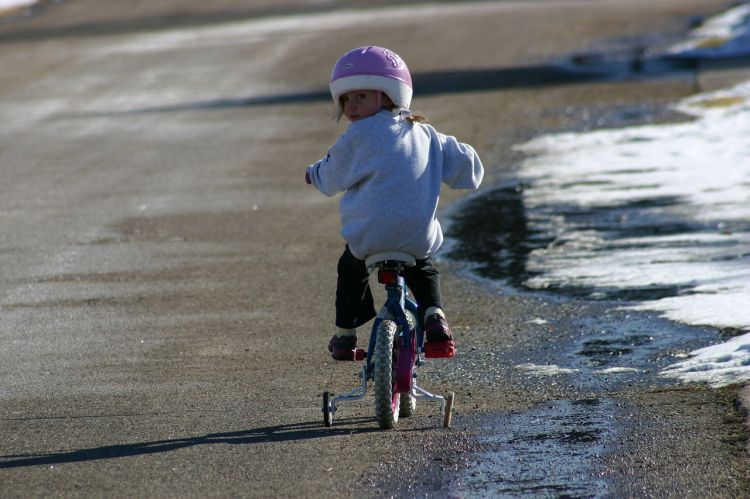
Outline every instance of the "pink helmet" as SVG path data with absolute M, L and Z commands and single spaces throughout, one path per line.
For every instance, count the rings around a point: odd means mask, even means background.
M 378 90 L 383 92 L 400 108 L 409 109 L 413 92 L 411 76 L 405 62 L 395 53 L 385 48 L 376 46 L 369 46 L 355 49 L 348 52 L 339 59 L 334 66 L 329 86 L 334 102 L 338 105 L 340 96 L 345 93 L 356 90 Z

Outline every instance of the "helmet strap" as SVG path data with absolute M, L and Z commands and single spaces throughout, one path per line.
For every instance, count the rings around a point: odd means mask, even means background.
M 378 91 L 376 97 L 376 112 L 378 112 L 381 110 L 382 106 L 382 92 L 380 91 Z

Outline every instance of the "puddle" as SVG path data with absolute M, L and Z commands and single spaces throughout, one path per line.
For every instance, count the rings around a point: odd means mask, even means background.
M 536 204 L 536 200 L 545 195 L 542 189 L 519 182 L 515 185 L 500 187 L 466 202 L 452 220 L 449 236 L 454 240 L 447 257 L 466 263 L 474 273 L 482 277 L 507 283 L 522 290 L 554 292 L 585 299 L 639 302 L 692 294 L 697 283 L 682 279 L 668 269 L 701 262 L 711 263 L 736 260 L 748 257 L 748 253 L 731 234 L 750 232 L 750 223 L 738 221 L 718 226 L 715 222 L 691 219 L 690 207 L 674 195 L 590 206 L 556 203 Z M 619 280 L 614 272 L 651 264 L 655 275 L 652 281 L 634 285 L 636 272 L 623 275 Z M 618 257 L 622 269 L 610 264 Z M 573 189 L 585 185 L 580 182 L 567 187 Z M 602 193 L 607 186 L 596 186 Z
M 611 488 L 599 459 L 617 439 L 616 422 L 619 407 L 612 399 L 600 398 L 569 401 L 553 401 L 544 403 L 524 412 L 495 415 L 482 429 L 488 434 L 481 441 L 490 449 L 476 455 L 469 475 L 464 478 L 458 491 L 473 497 L 578 497 L 602 496 Z
M 473 454 L 467 464 L 467 469 L 451 486 L 451 497 L 601 497 L 614 495 L 623 485 L 606 467 L 607 453 L 618 448 L 628 428 L 628 408 L 626 400 L 613 395 L 625 390 L 668 385 L 675 382 L 657 375 L 663 368 L 694 348 L 716 341 L 718 332 L 712 329 L 686 326 L 647 314 L 607 308 L 605 304 L 593 304 L 581 317 L 555 322 L 549 340 L 556 348 L 528 351 L 504 352 L 495 362 L 506 363 L 523 357 L 532 363 L 515 365 L 516 369 L 507 373 L 504 382 L 516 389 L 542 397 L 553 395 L 571 397 L 575 400 L 551 400 L 535 405 L 524 411 L 492 414 L 478 424 L 483 451 Z M 545 387 L 558 386 L 546 394 Z
M 604 311 L 597 315 L 577 318 L 563 328 L 580 331 L 580 335 L 567 344 L 563 342 L 551 360 L 562 366 L 578 369 L 583 373 L 582 379 L 576 381 L 576 385 L 599 391 L 602 381 L 590 380 L 590 374 L 600 374 L 604 370 L 614 368 L 633 373 L 627 381 L 632 381 L 636 378 L 653 381 L 653 377 L 665 367 L 693 350 L 718 340 L 720 333 L 713 328 L 688 326 L 649 314 L 616 309 Z M 607 381 L 609 388 L 626 380 L 621 376 Z
M 627 402 L 616 395 L 619 391 L 673 384 L 672 380 L 657 375 L 663 368 L 693 349 L 716 341 L 718 332 L 712 329 L 687 326 L 645 313 L 609 308 L 607 304 L 592 303 L 578 316 L 550 321 L 548 342 L 555 348 L 529 348 L 528 344 L 514 351 L 504 351 L 492 358 L 492 362 L 516 367 L 503 373 L 504 384 L 539 397 L 559 398 L 535 405 L 524 411 L 492 414 L 477 424 L 484 450 L 472 455 L 466 470 L 451 486 L 451 497 L 598 497 L 613 495 L 622 486 L 617 477 L 609 474 L 604 463 L 609 450 L 616 449 L 628 429 Z M 530 363 L 517 364 L 521 358 Z M 574 400 L 561 400 L 567 396 Z
M 528 208 L 525 192 L 530 186 L 519 182 L 495 189 L 466 202 L 452 218 L 451 236 L 455 241 L 447 257 L 469 263 L 473 272 L 485 278 L 503 281 L 523 289 L 533 289 L 526 284 L 534 277 L 543 273 L 543 269 L 536 269 L 529 265 L 529 255 L 533 252 L 567 244 L 585 244 L 586 240 L 577 241 L 573 238 L 597 232 L 602 250 L 624 250 L 639 247 L 629 242 L 638 237 L 701 233 L 707 229 L 706 224 L 675 219 L 674 214 L 665 212 L 664 208 L 679 205 L 679 200 L 671 196 L 591 207 L 558 204 Z M 546 288 L 570 295 L 600 299 L 649 300 L 677 294 L 688 290 L 689 286 L 646 286 L 635 289 L 631 288 L 606 289 L 573 285 L 558 285 Z M 558 233 L 561 225 L 576 228 L 567 235 Z
M 542 229 L 534 229 L 529 222 L 523 198 L 524 185 L 519 184 L 499 188 L 466 202 L 452 218 L 450 234 L 455 241 L 447 256 L 455 260 L 470 262 L 473 271 L 485 278 L 506 281 L 513 285 L 522 287 L 524 282 L 534 274 L 527 269 L 528 254 L 535 249 L 545 247 L 555 239 Z
M 573 71 L 579 71 L 594 72 L 608 75 L 610 79 L 632 79 L 640 77 L 678 76 L 696 70 L 698 63 L 697 59 L 685 57 L 677 57 L 655 53 L 647 48 L 636 44 L 635 46 L 626 46 L 616 50 L 608 49 L 578 53 L 571 55 L 564 66 Z

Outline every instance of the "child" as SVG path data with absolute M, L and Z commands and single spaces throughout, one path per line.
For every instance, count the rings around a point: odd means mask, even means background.
M 333 67 L 330 90 L 339 112 L 351 122 L 347 130 L 330 149 L 326 157 L 306 169 L 306 181 L 328 196 L 344 191 L 339 205 L 343 236 L 347 243 L 345 250 L 339 261 L 336 297 L 336 333 L 328 344 L 334 360 L 352 360 L 357 338 L 355 329 L 376 316 L 365 260 L 366 256 L 389 251 L 398 251 L 415 255 L 417 266 L 404 268 L 403 275 L 421 311 L 427 344 L 453 355 L 455 344 L 443 311 L 439 273 L 431 258 L 442 244 L 443 236 L 436 214 L 441 182 L 453 188 L 477 189 L 483 177 L 483 166 L 475 150 L 470 146 L 438 132 L 409 110 L 412 94 L 411 76 L 406 65 L 398 55 L 382 47 L 371 46 L 354 49 L 342 56 Z

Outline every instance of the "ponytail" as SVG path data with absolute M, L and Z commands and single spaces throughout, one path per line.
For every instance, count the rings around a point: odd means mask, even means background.
M 427 119 L 424 115 L 420 114 L 413 114 L 411 112 L 408 116 L 404 116 L 404 119 L 412 123 L 420 123 L 424 124 L 429 122 L 428 121 Z
M 398 109 L 394 106 L 391 110 L 394 114 L 398 114 L 400 118 L 410 122 L 411 123 L 427 123 L 428 121 L 424 115 L 420 114 L 416 114 L 412 113 L 409 109 Z

